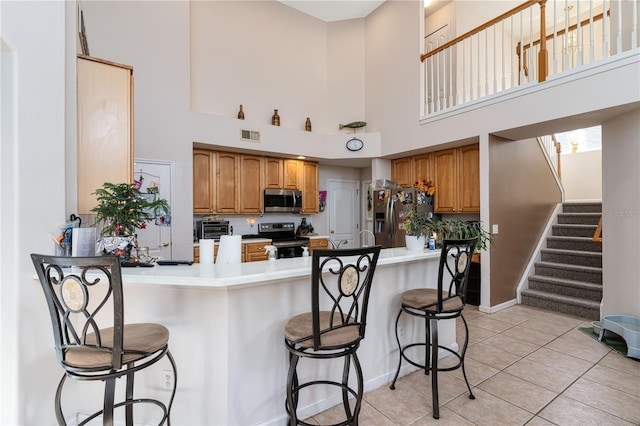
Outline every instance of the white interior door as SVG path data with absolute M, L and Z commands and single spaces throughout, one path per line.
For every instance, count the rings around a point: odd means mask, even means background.
M 158 196 L 166 200 L 171 208 L 174 188 L 173 177 L 174 163 L 165 161 L 136 159 L 134 162 L 134 179 L 141 182 L 140 191 L 147 194 L 148 188 L 154 186 L 158 187 Z M 164 259 L 173 259 L 172 240 L 172 228 L 170 225 L 170 216 L 163 218 L 163 221 L 157 220 L 147 223 L 146 228 L 137 230 L 138 247 L 149 247 L 149 256 Z
M 360 246 L 354 243 L 358 232 L 359 204 L 359 182 L 355 181 L 332 180 L 328 180 L 329 227 L 330 237 L 336 244 L 341 241 L 346 241 L 346 243 L 341 244 L 339 248 L 348 248 Z

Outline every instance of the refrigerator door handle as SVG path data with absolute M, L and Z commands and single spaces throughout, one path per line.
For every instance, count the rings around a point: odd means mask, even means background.
M 389 232 L 389 237 L 388 241 L 390 247 L 394 247 L 395 229 L 396 225 L 395 210 L 395 201 L 392 197 L 391 199 L 388 205 L 389 205 L 389 213 L 388 217 L 390 218 L 389 222 L 390 224 L 388 232 Z

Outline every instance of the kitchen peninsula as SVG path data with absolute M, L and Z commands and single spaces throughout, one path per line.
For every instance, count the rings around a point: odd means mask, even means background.
M 310 309 L 310 287 L 311 257 L 303 257 L 225 265 L 157 266 L 150 268 L 127 268 L 123 270 L 127 322 L 158 322 L 170 328 L 172 351 L 178 366 L 177 389 L 172 418 L 178 424 L 254 425 L 259 424 L 281 425 L 286 423 L 284 404 L 288 359 L 283 341 L 283 326 L 290 317 Z M 359 353 L 365 380 L 365 391 L 389 384 L 398 362 L 398 352 L 393 329 L 401 292 L 412 288 L 436 286 L 439 251 L 414 252 L 403 248 L 381 250 L 370 297 L 367 334 Z M 315 414 L 340 402 L 340 395 L 325 389 L 314 390 L 302 395 L 299 406 L 303 417 Z M 319 374 L 340 377 L 342 368 L 340 363 L 331 361 L 326 363 L 300 364 L 298 372 L 301 381 Z M 455 321 L 451 320 L 440 325 L 441 343 L 456 350 Z M 424 334 L 415 321 L 401 322 L 407 336 L 417 339 Z M 411 370 L 406 366 L 403 374 Z

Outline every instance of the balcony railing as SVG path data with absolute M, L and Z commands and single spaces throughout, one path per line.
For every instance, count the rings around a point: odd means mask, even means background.
M 621 0 L 529 0 L 493 19 L 449 41 L 425 46 L 426 53 L 420 56 L 424 69 L 424 104 L 423 115 L 438 113 L 518 86 L 543 83 L 551 76 L 613 56 L 638 47 L 637 19 L 638 1 Z

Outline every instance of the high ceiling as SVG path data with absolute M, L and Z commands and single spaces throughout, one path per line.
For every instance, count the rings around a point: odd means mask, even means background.
M 366 17 L 386 0 L 278 0 L 282 3 L 309 15 L 313 16 L 324 21 L 329 22 Z

